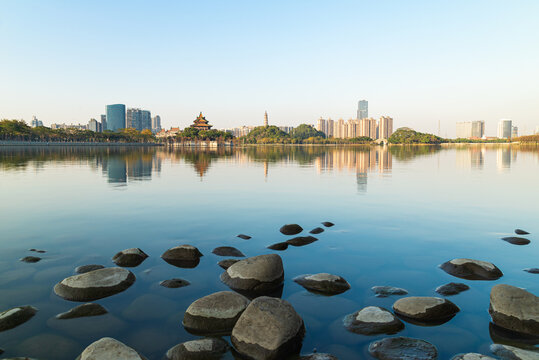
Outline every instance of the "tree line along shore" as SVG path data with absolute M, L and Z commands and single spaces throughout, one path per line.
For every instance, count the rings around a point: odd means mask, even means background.
M 130 128 L 113 131 L 96 132 L 89 130 L 67 129 L 52 129 L 44 126 L 30 127 L 24 121 L 16 120 L 0 120 L 0 140 L 7 141 L 34 142 L 89 143 L 139 143 L 143 144 L 156 143 L 172 144 L 176 143 L 198 141 L 206 141 L 229 142 L 240 145 L 245 144 L 305 144 L 330 145 L 363 144 L 368 145 L 378 143 L 369 137 L 343 138 L 327 138 L 325 134 L 309 125 L 302 124 L 287 133 L 274 126 L 260 126 L 253 129 L 249 134 L 237 138 L 228 132 L 217 130 L 204 130 L 188 127 L 174 136 L 166 138 L 158 138 L 149 130 L 140 131 Z M 399 128 L 383 143 L 390 144 L 431 144 L 454 143 L 507 143 L 514 142 L 534 144 L 539 144 L 539 135 L 522 136 L 514 139 L 445 139 L 432 134 L 418 132 L 409 128 Z

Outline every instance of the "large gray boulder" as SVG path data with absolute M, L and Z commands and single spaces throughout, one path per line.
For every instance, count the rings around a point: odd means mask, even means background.
M 122 343 L 110 337 L 104 337 L 89 345 L 76 360 L 146 360 L 146 358 L 138 353 L 133 349 Z
M 112 261 L 117 265 L 123 267 L 135 267 L 141 264 L 149 256 L 139 248 L 131 248 L 127 249 L 121 251 L 114 255 Z
M 135 275 L 128 270 L 118 267 L 100 269 L 69 277 L 56 284 L 53 291 L 59 296 L 65 299 L 73 301 L 90 301 L 110 296 L 123 291 L 130 287 L 136 280 Z
M 229 345 L 224 340 L 217 338 L 205 338 L 196 340 L 189 341 L 176 345 L 167 351 L 166 356 L 167 360 L 214 360 L 221 359 L 224 353 L 228 352 Z
M 535 349 L 527 349 L 529 350 L 518 348 L 513 346 L 497 344 L 492 344 L 490 347 L 490 351 L 502 359 L 507 360 L 539 360 L 539 350 Z
M 183 268 L 193 268 L 198 265 L 203 254 L 194 246 L 185 244 L 186 245 L 182 245 L 174 247 L 165 251 L 161 256 L 166 262 L 172 265 Z
M 383 360 L 432 360 L 437 359 L 438 354 L 435 346 L 423 340 L 404 337 L 393 337 L 391 338 L 386 338 L 370 343 L 368 350 L 371 355 L 375 358 Z
M 222 281 L 233 290 L 250 294 L 268 294 L 281 287 L 284 279 L 284 270 L 281 257 L 276 254 L 269 254 L 252 257 L 239 261 L 230 266 L 221 276 Z
M 303 231 L 303 228 L 297 224 L 285 224 L 287 225 L 283 225 L 280 229 L 280 232 L 285 235 L 294 235 L 298 234 Z
M 489 312 L 494 323 L 499 326 L 506 329 L 517 332 L 530 335 L 539 336 L 539 298 L 526 290 L 509 285 L 503 284 L 498 284 L 492 288 L 490 295 L 490 303 Z
M 384 334 L 394 334 L 405 328 L 404 324 L 388 310 L 384 308 L 373 306 L 368 306 L 345 317 L 343 322 L 348 331 L 365 335 Z
M 186 310 L 183 321 L 183 325 L 188 331 L 196 334 L 209 335 L 221 335 L 230 334 L 233 328 L 240 316 L 247 307 L 249 303 L 249 299 L 237 293 L 229 291 L 223 291 L 214 293 L 201 298 L 192 303 Z
M 92 303 L 87 303 L 75 307 L 66 312 L 56 315 L 56 319 L 70 319 L 83 317 L 103 315 L 109 312 L 102 306 L 98 304 Z
M 11 329 L 20 325 L 24 323 L 29 320 L 37 313 L 38 309 L 28 305 L 16 307 L 0 312 L 0 332 Z
M 449 274 L 461 278 L 471 280 L 495 280 L 503 276 L 503 272 L 493 264 L 489 262 L 471 259 L 462 258 L 458 258 L 446 262 L 440 265 L 440 268 Z
M 495 360 L 494 358 L 484 355 L 476 353 L 467 353 L 463 354 L 458 354 L 451 358 L 451 360 Z
M 329 295 L 338 294 L 342 293 L 350 289 L 350 285 L 345 279 L 340 276 L 326 273 L 319 273 L 317 274 L 307 274 L 296 277 L 293 280 L 297 283 L 302 286 L 306 289 L 310 291 L 321 293 Z
M 448 300 L 436 297 L 407 297 L 397 300 L 392 307 L 396 314 L 411 322 L 426 323 L 442 323 L 452 318 L 460 309 L 455 304 Z
M 289 356 L 300 352 L 305 331 L 303 320 L 296 312 L 290 303 L 281 299 L 263 296 L 253 300 L 242 314 L 234 327 L 231 337 L 232 343 L 237 351 L 243 356 L 254 359 L 269 360 L 285 359 Z

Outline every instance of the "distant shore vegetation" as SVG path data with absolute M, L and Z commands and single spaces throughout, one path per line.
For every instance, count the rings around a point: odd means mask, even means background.
M 367 137 L 341 139 L 335 138 L 326 138 L 326 135 L 322 132 L 317 130 L 311 126 L 306 124 L 301 124 L 289 133 L 284 132 L 276 126 L 263 126 L 255 127 L 248 135 L 237 138 L 240 144 L 369 144 L 373 142 L 373 140 Z

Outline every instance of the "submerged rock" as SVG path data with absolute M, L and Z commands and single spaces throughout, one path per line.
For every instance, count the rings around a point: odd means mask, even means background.
M 119 252 L 113 256 L 112 260 L 116 265 L 124 267 L 135 267 L 141 264 L 149 256 L 139 248 L 129 248 Z
M 492 288 L 490 295 L 490 303 L 489 312 L 494 323 L 503 328 L 520 333 L 537 336 L 539 333 L 539 298 L 526 290 L 505 284 L 498 284 Z
M 368 349 L 370 354 L 377 359 L 390 360 L 432 360 L 437 359 L 438 353 L 436 347 L 428 342 L 418 339 L 403 337 L 394 337 L 390 338 L 385 338 L 371 343 Z
M 529 269 L 525 269 L 523 270 L 529 273 L 535 274 L 539 274 L 539 268 L 527 268 Z
M 526 347 L 530 345 L 535 345 L 539 344 L 539 334 L 533 335 L 516 332 L 499 326 L 491 322 L 489 324 L 489 333 L 490 337 L 494 343 L 508 344 L 517 346 Z
M 46 251 L 44 250 L 32 248 L 28 250 L 30 251 L 40 253 L 46 253 Z
M 190 333 L 205 335 L 229 335 L 240 316 L 249 304 L 249 299 L 237 293 L 229 291 L 223 291 L 208 295 L 197 300 L 188 307 L 185 313 L 183 321 L 183 325 Z
M 218 247 L 213 250 L 212 253 L 219 256 L 226 256 L 241 257 L 245 257 L 245 255 L 239 250 L 233 247 L 225 246 L 221 247 Z
M 106 268 L 102 265 L 94 264 L 91 264 L 87 265 L 83 265 L 76 268 L 75 271 L 76 273 L 81 274 L 96 270 Z
M 241 260 L 235 259 L 226 259 L 218 262 L 218 265 L 222 268 L 226 270 L 227 269 L 232 265 Z
M 195 247 L 190 245 L 180 245 L 167 250 L 161 256 L 166 262 L 172 265 L 183 268 L 193 268 L 197 266 L 200 261 L 200 257 L 204 255 Z
M 40 261 L 42 259 L 39 257 L 31 256 L 27 256 L 22 258 L 21 257 L 20 261 L 28 263 L 35 263 Z
M 146 360 L 146 358 L 138 353 L 133 349 L 122 343 L 110 337 L 104 337 L 89 345 L 81 354 L 77 359 L 78 360 Z
M 308 290 L 321 293 L 330 295 L 339 294 L 344 292 L 350 289 L 350 284 L 343 278 L 339 276 L 326 273 L 321 273 L 317 274 L 311 274 L 301 275 L 293 279 L 294 281 L 302 286 Z
M 177 288 L 184 287 L 190 285 L 190 282 L 186 280 L 177 278 L 173 278 L 173 279 L 164 280 L 159 283 L 161 286 L 169 288 Z
M 286 242 L 280 242 L 271 245 L 267 247 L 268 249 L 282 251 L 287 249 L 289 244 Z
M 260 294 L 268 294 L 282 286 L 284 278 L 284 270 L 281 257 L 275 254 L 261 255 L 245 259 L 237 262 L 228 268 L 221 276 L 221 280 L 232 289 L 241 292 Z
M 302 246 L 307 245 L 314 242 L 318 240 L 318 239 L 312 236 L 304 236 L 306 237 L 301 236 L 300 237 L 296 237 L 292 239 L 286 241 L 289 245 L 296 246 Z
M 514 245 L 526 245 L 530 243 L 530 240 L 520 237 L 505 237 L 501 239 L 503 240 L 510 243 Z
M 109 312 L 102 306 L 98 304 L 92 303 L 87 303 L 75 307 L 66 312 L 56 315 L 56 319 L 70 319 L 83 317 L 103 315 Z
M 469 290 L 469 286 L 465 284 L 461 283 L 456 283 L 452 282 L 447 284 L 437 287 L 435 291 L 440 294 L 444 296 L 447 296 L 456 295 L 464 291 Z
M 491 352 L 503 359 L 514 360 L 535 360 L 539 359 L 539 350 L 535 349 L 536 350 L 527 350 L 507 345 L 497 344 L 492 344 L 490 347 Z
M 297 224 L 286 224 L 280 228 L 280 232 L 285 235 L 294 235 L 298 234 L 303 231 L 303 228 Z
M 123 291 L 130 287 L 136 280 L 135 275 L 129 271 L 125 269 L 117 267 L 101 269 L 69 277 L 56 284 L 53 291 L 59 296 L 67 300 L 78 301 L 90 301 L 110 296 Z
M 22 306 L 16 307 L 0 312 L 0 332 L 14 328 L 28 321 L 37 313 L 38 309 L 28 305 L 26 306 Z
M 166 356 L 167 360 L 204 360 L 221 359 L 222 355 L 228 351 L 229 345 L 224 340 L 217 338 L 204 338 L 206 339 L 201 339 L 189 341 L 176 345 L 167 351 Z
M 240 234 L 238 235 L 237 236 L 237 237 L 242 239 L 247 240 L 251 239 L 251 236 L 249 236 L 244 234 Z
M 379 297 L 387 297 L 393 295 L 407 295 L 408 291 L 402 288 L 393 287 L 389 286 L 374 286 L 370 289 L 377 295 L 374 296 Z
M 330 354 L 324 353 L 315 353 L 306 355 L 300 357 L 299 360 L 337 360 L 339 359 L 335 356 Z
M 235 349 L 242 355 L 249 358 L 258 359 L 285 359 L 289 356 L 300 352 L 302 344 L 302 340 L 305 333 L 305 327 L 302 319 L 288 302 L 284 300 L 270 297 L 263 296 L 254 299 L 240 317 L 233 329 L 231 339 Z
M 401 316 L 406 320 L 413 320 L 420 323 L 442 323 L 447 321 L 453 317 L 460 309 L 453 303 L 449 300 L 435 297 L 406 297 L 398 300 L 393 304 L 393 309 L 395 313 Z
M 394 334 L 405 328 L 404 324 L 388 310 L 384 308 L 373 306 L 369 306 L 346 316 L 343 321 L 344 325 L 349 331 L 363 335 L 386 334 Z
M 451 260 L 440 265 L 441 269 L 453 276 L 470 280 L 495 280 L 503 276 L 502 271 L 492 263 L 478 260 L 460 258 Z
M 334 223 L 327 221 L 321 223 L 326 227 L 331 227 L 335 225 Z
M 494 358 L 484 355 L 476 353 L 468 353 L 464 354 L 458 354 L 451 358 L 451 360 L 495 360 Z
M 320 227 L 317 227 L 313 229 L 308 233 L 313 234 L 319 234 L 325 231 L 324 230 L 324 229 Z
M 527 235 L 530 233 L 526 231 L 521 229 L 515 229 L 515 234 L 520 235 Z

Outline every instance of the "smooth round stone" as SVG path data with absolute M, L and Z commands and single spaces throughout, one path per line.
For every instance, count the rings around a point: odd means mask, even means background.
M 315 353 L 306 355 L 300 357 L 299 360 L 338 360 L 338 358 L 337 357 L 330 354 L 324 353 Z
M 505 237 L 501 239 L 503 240 L 510 243 L 514 245 L 526 245 L 530 243 L 530 240 L 525 238 L 519 237 Z
M 393 310 L 399 315 L 405 318 L 405 320 L 414 320 L 425 323 L 432 322 L 446 321 L 453 317 L 460 309 L 453 303 L 449 300 L 435 297 L 405 297 L 396 301 L 393 306 Z
M 235 259 L 226 259 L 218 262 L 218 265 L 222 268 L 226 270 L 227 269 L 232 265 L 241 260 Z
M 28 263 L 35 263 L 40 261 L 42 259 L 39 257 L 31 256 L 27 256 L 22 258 L 21 257 L 20 261 Z
M 102 269 L 105 268 L 103 265 L 93 264 L 89 264 L 87 265 L 83 265 L 76 268 L 75 271 L 76 273 L 81 274 L 96 270 Z
M 197 266 L 200 261 L 200 257 L 204 255 L 195 247 L 190 245 L 180 245 L 167 250 L 161 256 L 166 262 L 170 264 L 178 267 L 187 268 L 193 268 Z
M 498 284 L 491 289 L 490 298 L 490 303 L 489 312 L 494 323 L 503 328 L 520 333 L 537 336 L 539 333 L 539 298 L 526 290 L 509 285 L 503 284 Z
M 217 338 L 204 338 L 206 339 L 201 339 L 189 341 L 176 345 L 167 351 L 166 356 L 167 360 L 206 360 L 219 359 L 228 351 L 229 345 L 224 340 Z
M 69 277 L 56 284 L 53 291 L 59 296 L 67 300 L 78 301 L 90 301 L 99 299 L 113 295 L 123 291 L 130 287 L 136 280 L 135 275 L 129 271 L 125 269 L 117 267 L 101 269 Z
M 269 254 L 252 257 L 239 261 L 229 267 L 221 276 L 221 281 L 234 290 L 242 292 L 261 294 L 269 293 L 278 288 L 282 285 L 284 278 L 284 270 L 281 257 L 275 254 Z
M 66 312 L 56 315 L 56 319 L 70 319 L 83 317 L 103 315 L 109 312 L 102 306 L 98 304 L 92 303 L 87 303 L 75 307 Z
M 404 337 L 393 337 L 391 338 L 385 338 L 371 343 L 368 349 L 370 354 L 377 359 L 390 360 L 432 360 L 437 359 L 438 353 L 435 346 L 423 340 Z
M 19 306 L 21 307 L 16 307 L 0 312 L 0 332 L 14 328 L 28 321 L 37 313 L 38 309 L 31 306 Z
M 76 360 L 146 360 L 146 358 L 138 353 L 133 349 L 122 343 L 110 337 L 104 337 L 89 345 Z
M 149 256 L 139 248 L 131 248 L 127 249 L 121 251 L 114 255 L 112 260 L 116 265 L 124 267 L 135 267 L 141 264 Z
M 515 360 L 539 360 L 539 350 L 531 350 L 521 349 L 513 346 L 498 344 L 492 344 L 490 347 L 491 352 L 498 356 L 502 359 Z
M 408 291 L 402 288 L 400 288 L 389 286 L 374 286 L 370 289 L 377 295 L 374 296 L 379 297 L 387 297 L 393 295 L 407 295 Z
M 331 274 L 325 273 L 321 273 L 317 274 L 308 274 L 299 276 L 293 279 L 294 281 L 302 286 L 308 290 L 325 294 L 333 295 L 342 293 L 350 289 L 350 284 L 343 278 L 339 276 Z
M 276 243 L 269 246 L 266 248 L 273 250 L 282 251 L 287 249 L 289 244 L 286 242 L 278 242 L 280 243 Z
M 294 235 L 298 234 L 303 231 L 303 228 L 297 224 L 286 224 L 280 228 L 280 232 L 285 235 Z
M 299 236 L 301 237 L 296 237 L 292 239 L 286 241 L 289 245 L 296 246 L 302 246 L 310 244 L 318 240 L 318 239 L 312 236 Z
M 213 250 L 212 253 L 219 256 L 224 256 L 241 257 L 245 257 L 245 255 L 239 250 L 233 247 L 225 246 L 221 247 L 218 247 Z
M 335 225 L 334 223 L 327 221 L 323 222 L 322 221 L 322 225 L 324 225 L 326 227 L 331 227 Z
M 535 274 L 539 274 L 539 268 L 528 268 L 526 269 L 523 270 L 529 273 Z
M 469 286 L 465 284 L 461 283 L 456 283 L 453 282 L 437 287 L 435 291 L 441 295 L 446 296 L 456 295 L 464 291 L 469 290 Z
M 451 260 L 440 265 L 441 269 L 442 269 L 449 274 L 461 278 L 472 280 L 495 280 L 503 276 L 502 271 L 492 263 L 478 260 L 460 258 Z
M 240 316 L 249 304 L 249 299 L 237 293 L 229 291 L 223 291 L 208 295 L 197 300 L 188 307 L 185 313 L 183 321 L 183 326 L 191 333 L 204 335 L 229 334 L 233 328 Z
M 247 240 L 251 239 L 251 236 L 249 236 L 244 234 L 240 234 L 238 235 L 237 236 L 237 237 L 242 239 Z
M 238 353 L 248 358 L 259 359 L 285 359 L 294 354 L 298 354 L 301 349 L 303 337 L 305 333 L 305 327 L 302 319 L 293 308 L 291 304 L 284 300 L 271 297 L 262 296 L 253 300 L 242 314 L 233 329 L 231 337 L 231 341 Z
M 324 230 L 324 229 L 320 227 L 317 227 L 313 229 L 308 233 L 313 234 L 319 234 L 325 231 Z
M 451 360 L 495 360 L 494 358 L 484 355 L 476 353 L 468 353 L 464 354 L 458 354 L 451 358 Z
M 186 280 L 181 279 L 177 278 L 173 278 L 173 279 L 164 280 L 159 283 L 161 286 L 169 288 L 177 288 L 184 287 L 190 285 L 190 283 Z
M 348 331 L 364 335 L 385 334 L 394 334 L 405 328 L 404 324 L 388 310 L 384 308 L 373 306 L 369 306 L 346 316 L 343 322 Z
M 530 233 L 526 231 L 521 229 L 515 229 L 515 234 L 520 235 L 527 235 Z

